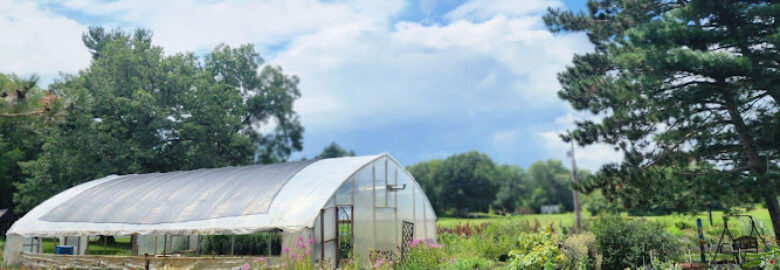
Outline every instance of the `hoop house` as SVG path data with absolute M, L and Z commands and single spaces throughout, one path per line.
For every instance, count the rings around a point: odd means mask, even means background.
M 392 156 L 382 154 L 371 156 L 348 157 L 286 163 L 159 173 L 111 176 L 87 182 L 59 193 L 36 207 L 14 224 L 7 233 L 3 263 L 11 265 L 70 267 L 93 267 L 98 264 L 109 268 L 176 267 L 234 268 L 261 256 L 276 262 L 284 252 L 299 252 L 302 238 L 314 263 L 324 260 L 334 264 L 351 253 L 362 259 L 368 258 L 372 253 L 402 253 L 407 241 L 413 239 L 435 240 L 435 214 L 423 191 L 411 175 Z M 127 256 L 98 256 L 96 246 L 110 236 L 129 239 Z M 46 254 L 47 239 L 56 245 L 73 247 L 73 256 Z M 238 247 L 238 241 L 249 248 Z

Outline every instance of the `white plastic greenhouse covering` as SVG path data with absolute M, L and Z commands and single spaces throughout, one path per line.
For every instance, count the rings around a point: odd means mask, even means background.
M 386 154 L 369 156 L 348 157 L 265 165 L 204 169 L 189 171 L 118 176 L 114 175 L 84 183 L 59 193 L 36 207 L 15 223 L 6 234 L 10 237 L 47 237 L 109 235 L 190 235 L 243 234 L 278 229 L 291 233 L 304 229 L 319 239 L 320 212 L 325 208 L 349 204 L 354 214 L 354 247 L 396 248 L 401 240 L 401 221 L 415 223 L 414 235 L 435 240 L 435 214 L 420 187 L 395 159 Z M 386 191 L 392 185 L 412 187 L 394 192 Z

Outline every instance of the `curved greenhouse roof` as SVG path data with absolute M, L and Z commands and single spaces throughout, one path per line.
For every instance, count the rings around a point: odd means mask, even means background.
M 73 235 L 182 234 L 242 234 L 271 229 L 294 230 L 311 227 L 323 207 L 342 184 L 360 169 L 378 159 L 390 155 L 382 154 L 370 156 L 349 157 L 275 164 L 207 169 L 174 172 L 112 176 L 90 181 L 63 191 L 36 207 L 12 226 L 8 234 L 45 237 Z

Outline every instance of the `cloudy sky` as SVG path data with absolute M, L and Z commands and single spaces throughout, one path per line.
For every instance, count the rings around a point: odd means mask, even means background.
M 573 54 L 593 49 L 582 34 L 554 35 L 545 30 L 541 17 L 548 6 L 574 10 L 583 10 L 585 0 L 325 0 L 214 1 L 180 0 L 167 1 L 89 0 L 32 2 L 0 0 L 0 72 L 42 76 L 45 85 L 62 73 L 73 73 L 87 66 L 90 58 L 79 37 L 91 24 L 130 29 L 141 27 L 153 30 L 155 43 L 164 47 L 167 53 L 190 51 L 202 53 L 222 42 L 233 45 L 253 43 L 269 64 L 280 65 L 289 73 L 300 76 L 302 97 L 295 105 L 306 129 L 303 152 L 294 154 L 294 158 L 312 157 L 333 141 L 362 155 L 388 152 L 407 165 L 420 161 L 470 150 L 485 152 L 499 162 L 527 166 L 539 159 L 564 159 L 568 147 L 556 135 L 572 126 L 574 120 L 592 116 L 573 111 L 569 105 L 557 98 L 556 73 L 569 63 Z M 590 146 L 577 152 L 580 167 L 595 169 L 603 163 L 620 159 L 608 146 Z

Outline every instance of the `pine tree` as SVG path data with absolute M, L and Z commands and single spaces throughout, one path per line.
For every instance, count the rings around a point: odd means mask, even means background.
M 558 75 L 561 86 L 559 97 L 569 102 L 575 109 L 599 114 L 600 120 L 579 121 L 572 132 L 561 137 L 566 141 L 574 140 L 583 146 L 599 142 L 613 145 L 625 153 L 623 163 L 605 165 L 596 175 L 577 187 L 585 192 L 599 187 L 607 198 L 620 201 L 628 208 L 652 204 L 679 211 L 694 212 L 710 208 L 715 200 L 724 208 L 749 203 L 763 203 L 770 213 L 776 238 L 780 240 L 780 213 L 777 196 L 780 189 L 778 155 L 780 143 L 780 110 L 778 106 L 780 76 L 778 47 L 780 40 L 776 18 L 780 11 L 780 4 L 772 1 L 736 1 L 590 0 L 586 12 L 574 13 L 550 9 L 544 20 L 552 32 L 585 32 L 595 48 L 594 52 L 575 56 L 572 65 Z

